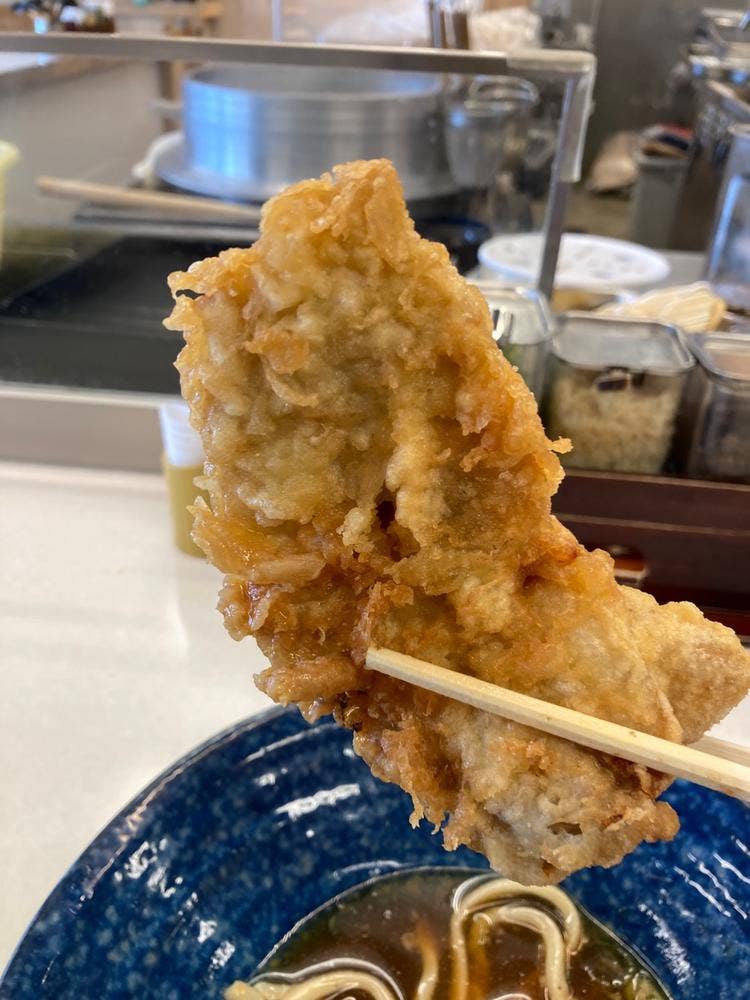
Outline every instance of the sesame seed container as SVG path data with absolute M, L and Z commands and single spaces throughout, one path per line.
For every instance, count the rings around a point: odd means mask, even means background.
M 544 410 L 545 426 L 550 437 L 570 438 L 574 450 L 561 458 L 565 465 L 573 468 L 658 475 L 663 469 L 672 445 L 678 411 L 686 379 L 695 362 L 678 329 L 668 324 L 635 320 L 617 320 L 571 312 L 559 317 L 557 334 L 552 338 Z

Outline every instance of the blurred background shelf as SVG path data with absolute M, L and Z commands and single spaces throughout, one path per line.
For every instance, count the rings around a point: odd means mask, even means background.
M 196 0 L 189 2 L 156 0 L 152 2 L 141 4 L 135 4 L 129 0 L 116 0 L 113 8 L 118 31 L 152 33 L 193 32 L 212 35 L 218 30 L 225 12 L 225 4 L 219 0 Z
M 652 593 L 659 600 L 689 600 L 700 605 L 711 616 L 733 627 L 741 635 L 750 636 L 750 609 L 747 598 L 750 557 L 750 485 L 712 482 L 700 480 L 569 470 L 553 503 L 553 510 L 587 548 L 603 548 L 615 557 L 621 580 Z

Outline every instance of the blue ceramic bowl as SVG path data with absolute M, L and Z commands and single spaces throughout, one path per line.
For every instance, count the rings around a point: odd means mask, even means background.
M 223 989 L 237 978 L 248 978 L 276 941 L 302 917 L 338 893 L 373 876 L 410 865 L 487 865 L 468 849 L 446 854 L 425 825 L 415 832 L 407 826 L 411 803 L 398 788 L 378 782 L 351 750 L 350 735 L 325 721 L 309 728 L 295 711 L 274 711 L 221 734 L 173 766 L 130 804 L 95 840 L 46 901 L 20 945 L 0 985 L 0 997 L 27 1000 L 46 998 L 158 998 L 162 1000 L 221 997 Z M 750 809 L 735 800 L 679 782 L 666 794 L 681 816 L 682 830 L 673 843 L 642 847 L 614 869 L 585 871 L 569 879 L 564 887 L 594 915 L 644 955 L 676 1000 L 735 1000 L 750 995 Z

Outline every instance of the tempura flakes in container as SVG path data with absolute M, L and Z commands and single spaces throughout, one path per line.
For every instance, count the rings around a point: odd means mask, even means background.
M 750 483 L 750 338 L 740 334 L 720 333 L 695 335 L 689 343 L 699 363 L 691 377 L 682 412 L 681 423 L 685 424 L 684 435 L 688 440 L 685 470 L 690 477 L 727 481 Z
M 552 438 L 563 437 L 572 440 L 573 451 L 561 458 L 564 464 L 573 468 L 658 475 L 662 470 L 673 440 L 676 419 L 687 374 L 694 365 L 694 361 L 677 328 L 663 323 L 628 320 L 611 320 L 578 313 L 566 313 L 559 318 L 558 331 L 552 340 L 545 410 L 547 432 Z
M 510 289 L 488 281 L 478 280 L 470 282 L 479 288 L 487 301 L 493 319 L 493 336 L 506 358 L 516 367 L 526 383 L 539 402 L 542 395 L 549 344 L 554 330 L 554 322 L 545 296 L 539 290 L 523 288 Z

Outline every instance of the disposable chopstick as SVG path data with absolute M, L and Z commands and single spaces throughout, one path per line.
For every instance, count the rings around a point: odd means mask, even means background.
M 705 736 L 691 744 L 692 748 L 720 758 L 750 767 L 750 749 L 715 737 Z
M 367 652 L 366 663 L 369 668 L 510 720 L 571 741 L 594 750 L 598 750 L 745 800 L 750 800 L 750 766 L 743 762 L 747 757 L 741 748 L 705 736 L 701 745 L 713 750 L 720 744 L 737 752 L 736 759 L 726 759 L 705 750 L 679 744 L 501 687 L 392 650 L 371 647 Z
M 168 192 L 131 188 L 40 175 L 36 181 L 38 190 L 48 196 L 79 201 L 86 200 L 98 205 L 147 209 L 153 209 L 190 218 L 197 215 L 219 219 L 244 220 L 257 225 L 261 215 L 257 207 L 198 196 L 176 194 Z

